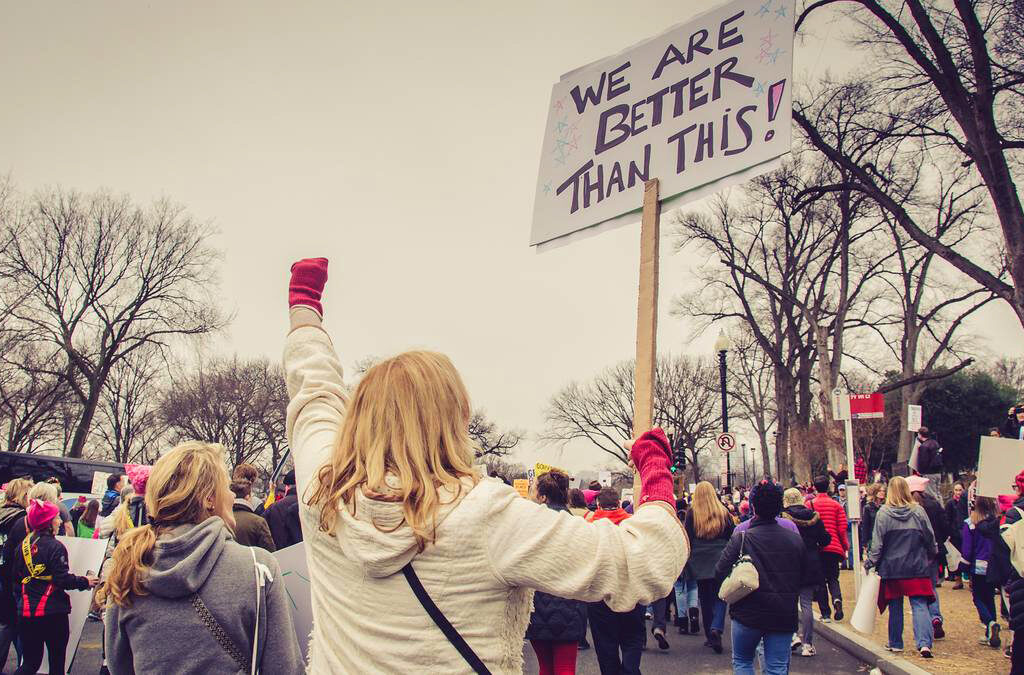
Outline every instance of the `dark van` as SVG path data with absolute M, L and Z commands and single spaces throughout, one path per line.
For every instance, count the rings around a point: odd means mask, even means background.
M 74 493 L 91 494 L 94 472 L 125 474 L 124 464 L 94 460 L 24 453 L 0 452 L 0 485 L 18 477 L 31 477 L 34 481 L 39 482 L 54 476 L 58 478 L 64 493 Z M 102 490 L 107 489 L 104 483 Z

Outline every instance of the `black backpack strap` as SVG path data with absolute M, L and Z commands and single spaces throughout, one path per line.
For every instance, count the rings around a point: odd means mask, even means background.
M 488 669 L 432 600 L 423 587 L 410 562 L 403 567 L 402 571 L 413 592 L 427 613 L 449 641 L 478 675 L 491 675 Z

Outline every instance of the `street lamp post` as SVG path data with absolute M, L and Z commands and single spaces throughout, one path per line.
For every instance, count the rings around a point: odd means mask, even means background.
M 749 482 L 747 472 L 746 443 L 741 443 L 742 460 L 743 464 L 744 478 L 744 485 L 749 487 Z
M 729 429 L 728 424 L 727 389 L 727 372 L 726 355 L 731 345 L 729 338 L 722 330 L 716 341 L 714 347 L 718 353 L 720 374 L 721 398 L 723 432 L 728 433 Z M 729 452 L 726 452 L 726 486 L 731 489 L 731 464 Z

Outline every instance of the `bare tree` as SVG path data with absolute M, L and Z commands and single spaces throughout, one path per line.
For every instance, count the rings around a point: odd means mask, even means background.
M 61 439 L 61 418 L 56 413 L 59 408 L 66 408 L 71 392 L 63 377 L 46 372 L 55 355 L 43 352 L 40 346 L 10 338 L 0 348 L 0 423 L 5 435 L 5 450 L 12 452 L 33 452 L 43 449 L 52 449 Z M 64 446 L 60 445 L 57 449 L 62 450 Z
M 478 459 L 494 456 L 500 458 L 508 455 L 524 438 L 524 432 L 517 430 L 501 430 L 493 420 L 489 419 L 485 411 L 481 409 L 475 409 L 472 414 L 469 423 L 469 436 L 476 443 L 475 456 Z
M 197 223 L 181 209 L 163 201 L 144 209 L 127 198 L 100 193 L 87 195 L 59 190 L 39 193 L 8 214 L 3 230 L 17 233 L 3 253 L 3 267 L 11 273 L 13 293 L 24 299 L 9 313 L 22 338 L 63 352 L 64 359 L 53 364 L 50 375 L 62 376 L 80 403 L 79 416 L 66 454 L 82 456 L 111 371 L 135 351 L 148 346 L 163 349 L 175 337 L 202 335 L 221 328 L 226 321 L 211 294 L 216 284 L 217 255 L 208 245 L 209 230 Z
M 845 186 L 865 192 L 884 208 L 912 239 L 1009 304 L 1024 324 L 1024 211 L 1017 191 L 1015 171 L 1020 166 L 1013 154 L 1024 148 L 1024 137 L 1020 136 L 1021 109 L 1024 98 L 1024 56 L 1021 49 L 1021 8 L 1019 0 L 951 0 L 940 2 L 921 0 L 818 0 L 807 3 L 796 24 L 798 31 L 806 19 L 824 6 L 839 3 L 854 9 L 851 16 L 857 23 L 856 44 L 875 53 L 870 65 L 870 86 L 866 78 L 857 84 L 857 99 L 849 98 L 851 108 L 871 113 L 848 118 L 848 123 L 904 146 L 935 148 L 953 164 L 973 167 L 1000 225 L 1013 285 L 1005 282 L 971 251 L 952 246 L 920 227 L 901 201 L 898 189 L 894 191 L 884 171 L 843 149 L 828 132 L 830 120 L 819 115 L 822 100 L 851 96 L 852 88 L 842 85 L 824 87 L 814 98 L 795 103 L 794 118 L 813 144 L 849 176 Z
M 547 410 L 547 428 L 541 439 L 561 443 L 585 438 L 623 464 L 628 464 L 629 458 L 621 443 L 632 437 L 633 391 L 633 361 L 625 361 L 607 369 L 586 384 L 571 383 L 552 398 Z M 721 422 L 716 371 L 710 363 L 684 356 L 661 356 L 657 361 L 654 409 L 654 424 L 672 433 L 677 448 L 682 449 L 698 480 L 700 475 L 700 460 L 709 448 Z
M 134 462 L 151 465 L 158 457 L 168 428 L 159 411 L 161 382 L 161 370 L 165 366 L 157 349 L 145 348 L 134 352 L 127 358 L 118 361 L 111 371 L 104 388 L 101 400 L 97 433 L 105 442 L 107 456 L 117 462 Z
M 287 398 L 282 367 L 272 364 L 265 358 L 241 361 L 237 357 L 229 360 L 218 360 L 199 366 L 194 373 L 173 381 L 164 394 L 160 408 L 161 414 L 174 440 L 200 439 L 223 444 L 228 451 L 231 467 L 246 461 L 260 467 L 269 475 L 286 447 L 284 422 Z
M 769 437 L 776 425 L 777 416 L 773 386 L 773 369 L 771 360 L 759 346 L 748 328 L 744 323 L 742 328 L 732 331 L 732 339 L 734 358 L 729 373 L 729 382 L 728 389 L 733 410 L 738 408 L 742 416 L 754 430 L 758 437 L 761 460 L 761 466 L 765 468 L 765 472 L 774 474 L 775 470 L 769 454 Z

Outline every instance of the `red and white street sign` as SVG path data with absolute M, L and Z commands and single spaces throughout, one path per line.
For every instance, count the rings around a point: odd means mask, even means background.
M 721 451 L 728 452 L 735 448 L 736 444 L 735 436 L 731 433 L 726 432 L 724 433 L 720 433 L 716 438 L 716 444 Z
M 850 403 L 851 419 L 855 420 L 860 419 L 880 419 L 884 417 L 884 408 L 885 406 L 884 395 L 880 393 L 874 393 L 870 394 L 850 394 Z

